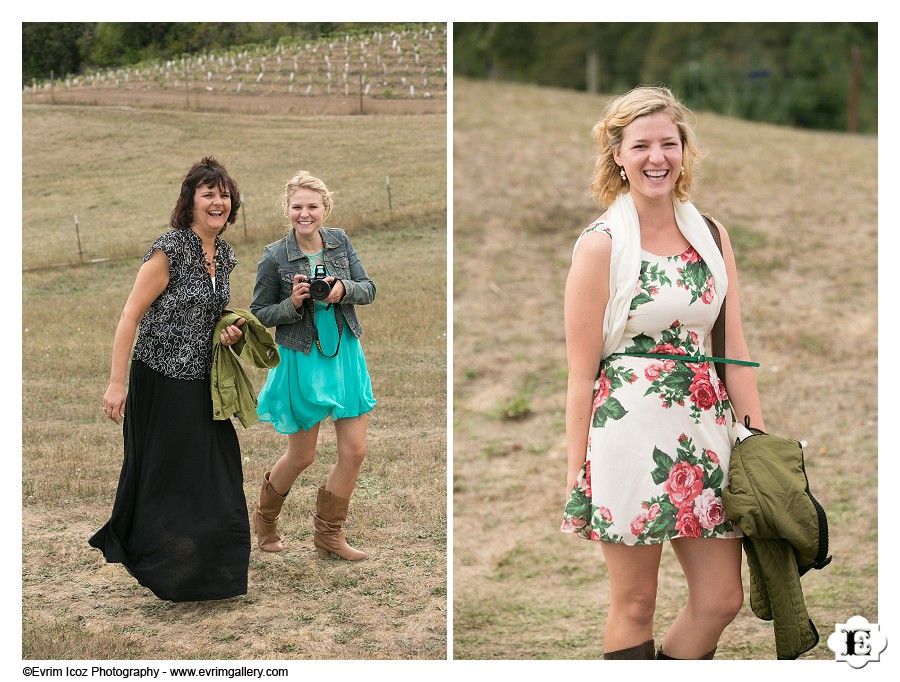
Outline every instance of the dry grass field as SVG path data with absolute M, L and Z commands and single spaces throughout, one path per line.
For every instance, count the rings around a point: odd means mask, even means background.
M 599 546 L 558 531 L 565 498 L 564 414 L 566 367 L 562 314 L 563 288 L 575 238 L 600 212 L 587 191 L 593 153 L 590 130 L 606 103 L 605 98 L 554 89 L 454 80 L 453 498 L 453 626 L 455 659 L 600 659 L 608 583 Z M 856 614 L 878 623 L 877 526 L 878 493 L 877 408 L 877 138 L 794 130 L 699 113 L 697 131 L 708 156 L 702 164 L 694 204 L 717 217 L 729 231 L 738 257 L 745 331 L 755 360 L 768 431 L 808 441 L 805 453 L 811 489 L 828 513 L 833 564 L 803 577 L 804 595 L 822 642 L 803 659 L 835 660 L 825 641 L 836 625 Z M 716 657 L 724 659 L 770 659 L 775 657 L 771 624 L 755 618 L 747 604 L 724 634 Z M 656 626 L 660 637 L 685 598 L 684 582 L 670 548 L 663 553 Z
M 23 106 L 22 443 L 22 659 L 150 660 L 444 659 L 447 654 L 446 347 L 446 116 L 309 116 L 164 110 L 151 107 Z M 362 563 L 319 560 L 311 544 L 315 490 L 336 458 L 334 432 L 328 424 L 322 429 L 317 460 L 295 484 L 281 518 L 288 550 L 275 556 L 252 550 L 249 595 L 219 602 L 173 604 L 159 600 L 86 543 L 109 516 L 122 459 L 122 432 L 98 408 L 108 380 L 111 337 L 145 249 L 166 227 L 184 171 L 204 154 L 216 154 L 239 182 L 248 211 L 226 234 L 240 261 L 232 276 L 232 305 L 248 308 L 256 269 L 263 246 L 281 236 L 283 220 L 275 208 L 284 181 L 302 167 L 324 178 L 335 193 L 336 210 L 329 224 L 346 228 L 379 290 L 376 303 L 360 311 L 366 353 L 378 403 L 369 420 L 368 455 L 351 508 L 347 537 L 371 555 Z M 262 475 L 284 449 L 284 438 L 262 423 L 243 430 L 238 423 L 248 504 L 254 502 Z M 263 386 L 264 372 L 250 369 L 256 390 Z M 79 259 L 73 215 L 78 215 L 82 252 Z M 391 176 L 392 206 L 388 205 L 385 176 Z

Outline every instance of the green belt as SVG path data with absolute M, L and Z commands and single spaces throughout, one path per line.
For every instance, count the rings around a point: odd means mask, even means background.
M 623 356 L 656 358 L 677 360 L 685 362 L 704 362 L 723 363 L 746 366 L 759 367 L 761 363 L 709 356 L 701 354 L 692 356 L 655 353 L 616 353 L 607 357 L 606 360 Z

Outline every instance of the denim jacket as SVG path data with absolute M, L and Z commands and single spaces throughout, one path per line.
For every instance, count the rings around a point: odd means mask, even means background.
M 257 275 L 250 310 L 263 325 L 276 328 L 275 339 L 277 344 L 308 354 L 315 340 L 314 300 L 306 299 L 300 309 L 295 309 L 291 299 L 294 275 L 300 274 L 311 278 L 309 263 L 297 244 L 293 229 L 285 237 L 265 247 L 262 259 L 258 264 Z M 324 258 L 327 274 L 342 281 L 346 294 L 336 306 L 350 331 L 358 338 L 363 334 L 353 306 L 372 303 L 375 297 L 376 289 L 345 232 L 341 229 L 321 227 L 320 232 L 324 245 Z

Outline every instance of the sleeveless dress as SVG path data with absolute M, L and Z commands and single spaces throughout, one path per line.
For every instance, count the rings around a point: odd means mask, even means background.
M 642 250 L 640 270 L 623 339 L 613 354 L 602 360 L 595 385 L 586 459 L 565 508 L 561 530 L 587 539 L 629 545 L 650 545 L 681 537 L 727 538 L 743 536 L 739 528 L 726 518 L 721 495 L 726 484 L 731 445 L 730 406 L 724 386 L 711 363 L 628 356 L 628 352 L 691 356 L 712 353 L 711 331 L 719 311 L 710 270 L 691 246 L 675 256 L 659 256 Z M 614 238 L 607 226 L 600 222 L 585 231 L 600 230 Z
M 130 574 L 159 598 L 176 602 L 224 599 L 247 593 L 250 538 L 239 443 L 231 420 L 214 420 L 210 384 L 213 330 L 230 298 L 229 273 L 237 262 L 231 247 L 217 237 L 215 283 L 205 270 L 201 240 L 191 230 L 173 230 L 158 238 L 144 257 L 145 263 L 158 248 L 169 257 L 169 284 L 142 318 L 131 362 L 123 428 L 124 457 L 112 512 L 108 522 L 89 539 L 89 544 L 103 552 L 106 562 L 123 564 Z
M 343 331 L 340 335 L 334 310 L 340 315 L 340 305 L 329 305 L 320 301 L 315 301 L 315 320 L 321 350 L 314 344 L 309 354 L 278 345 L 281 361 L 278 366 L 268 371 L 266 381 L 259 394 L 257 411 L 260 421 L 271 422 L 276 431 L 283 434 L 290 434 L 302 430 L 306 431 L 328 417 L 334 420 L 356 417 L 371 411 L 376 404 L 363 350 L 358 338 L 346 328 L 346 322 L 342 320 Z M 321 251 L 314 254 L 304 254 L 310 262 L 310 272 L 314 272 L 316 264 L 324 265 Z

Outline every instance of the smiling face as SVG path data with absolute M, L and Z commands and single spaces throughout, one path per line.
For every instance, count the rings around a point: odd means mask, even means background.
M 298 238 L 308 238 L 313 236 L 324 221 L 325 213 L 325 208 L 322 195 L 314 190 L 303 188 L 295 190 L 290 196 L 288 203 L 288 216 L 294 229 L 297 234 Z
M 231 196 L 227 189 L 216 187 L 200 185 L 195 189 L 193 201 L 193 216 L 192 229 L 201 236 L 216 236 L 225 228 L 231 209 Z
M 636 118 L 624 130 L 621 146 L 613 152 L 616 163 L 624 169 L 635 201 L 642 199 L 654 202 L 669 199 L 682 168 L 683 160 L 683 152 L 679 129 L 672 120 L 668 113 L 662 111 Z

